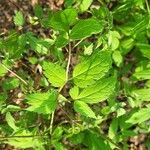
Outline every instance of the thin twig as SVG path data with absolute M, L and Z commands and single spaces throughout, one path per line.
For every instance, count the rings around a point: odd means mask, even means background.
M 81 40 L 74 45 L 73 49 L 79 45 L 83 40 L 84 39 Z
M 69 70 L 71 59 L 71 44 L 69 42 L 68 55 L 68 61 L 66 71 L 66 84 L 68 82 L 69 74 Z
M 54 117 L 55 111 L 53 111 L 51 115 L 50 128 L 50 136 L 52 134 L 53 128 Z
M 12 71 L 6 66 L 2 63 L 1 62 L 1 66 L 11 73 L 21 81 L 26 85 L 28 85 L 26 81 L 19 76 L 14 72 Z

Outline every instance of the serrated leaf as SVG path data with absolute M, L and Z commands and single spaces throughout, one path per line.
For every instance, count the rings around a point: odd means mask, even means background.
M 53 112 L 56 108 L 57 102 L 57 96 L 58 96 L 56 92 L 57 91 L 48 91 L 50 92 L 42 93 L 35 93 L 27 95 L 25 99 L 26 99 L 28 104 L 30 105 L 26 110 L 35 112 L 41 114 L 49 114 Z
M 79 20 L 77 24 L 73 27 L 71 32 L 70 34 L 70 38 L 74 40 L 76 40 L 83 39 L 92 35 L 92 34 L 96 34 L 102 31 L 103 27 L 102 22 L 101 24 L 98 20 L 91 18 L 89 19 Z
M 81 101 L 75 101 L 74 103 L 74 107 L 75 111 L 80 113 L 80 114 L 85 116 L 88 117 L 92 118 L 96 118 L 95 113 L 93 111 L 85 102 Z
M 55 29 L 61 31 L 67 31 L 69 30 L 69 26 L 71 26 L 75 22 L 77 17 L 77 13 L 75 9 L 71 8 L 67 8 L 69 9 L 66 9 L 62 11 L 57 12 L 53 14 L 50 20 L 50 26 Z
M 150 88 L 146 89 L 139 89 L 133 90 L 131 94 L 136 98 L 137 98 L 143 101 L 150 101 Z
M 17 137 L 15 138 L 10 138 L 6 141 L 3 143 L 7 143 L 7 144 L 15 146 L 15 147 L 23 149 L 30 148 L 41 150 L 44 150 L 43 143 L 43 142 L 41 139 L 37 138 L 33 138 L 34 135 L 30 132 L 25 130 L 21 131 L 16 133 L 18 134 L 13 135 Z M 18 139 L 17 136 L 20 136 Z M 29 136 L 28 139 L 26 136 Z M 24 138 L 25 135 L 26 138 Z
M 65 84 L 66 80 L 66 76 L 65 69 L 57 64 L 56 64 L 49 62 L 44 61 L 43 66 L 45 76 L 47 77 L 49 82 L 55 87 L 61 87 Z
M 76 86 L 74 86 L 74 87 L 70 89 L 69 93 L 70 95 L 73 99 L 77 99 L 77 98 L 79 94 L 79 88 Z
M 139 43 L 137 44 L 136 45 L 143 55 L 145 57 L 149 59 L 150 59 L 150 45 L 146 44 Z
M 25 21 L 24 22 L 24 18 L 22 12 L 18 11 L 15 13 L 14 20 L 14 22 L 16 26 L 23 26 Z
M 150 69 L 146 69 L 148 70 L 144 70 L 136 72 L 133 74 L 133 77 L 135 77 L 139 80 L 141 80 L 150 79 Z
M 91 104 L 100 102 L 101 101 L 105 100 L 113 93 L 115 88 L 116 80 L 114 77 L 108 77 L 110 78 L 101 79 L 99 80 L 95 83 L 82 90 L 77 97 L 73 97 L 73 99 L 82 101 L 86 103 L 91 103 Z
M 148 108 L 143 108 L 133 114 L 126 122 L 129 123 L 134 124 L 141 123 L 149 119 L 150 119 L 150 109 Z
M 123 61 L 123 58 L 120 52 L 121 51 L 114 51 L 112 56 L 115 63 L 118 67 L 120 66 Z
M 88 57 L 85 58 L 82 62 L 75 66 L 73 73 L 73 80 L 76 85 L 80 87 L 86 87 L 88 85 L 92 84 L 97 80 L 103 77 L 109 70 L 111 66 L 112 61 L 111 60 L 111 56 L 109 52 L 105 51 L 103 52 L 97 52 Z
M 128 37 L 125 39 L 121 40 L 120 45 L 121 48 L 120 49 L 122 55 L 125 55 L 131 51 L 135 43 L 134 44 L 134 39 Z

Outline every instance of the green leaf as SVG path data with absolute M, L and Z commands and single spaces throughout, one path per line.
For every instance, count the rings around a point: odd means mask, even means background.
M 43 66 L 45 76 L 47 77 L 49 82 L 55 87 L 61 87 L 65 84 L 66 80 L 66 76 L 65 69 L 57 64 L 56 64 L 49 62 L 44 61 Z
M 43 16 L 43 10 L 41 6 L 40 5 L 36 5 L 34 9 L 34 12 L 35 16 L 39 18 L 40 20 Z
M 121 47 L 120 50 L 122 55 L 125 55 L 131 51 L 134 45 L 135 44 L 134 39 L 128 37 L 126 38 L 122 40 L 121 39 L 120 46 Z
M 74 107 L 75 111 L 80 113 L 80 114 L 85 116 L 88 117 L 92 118 L 96 118 L 95 114 L 92 110 L 85 102 L 81 101 L 78 101 L 78 100 L 74 102 Z
M 0 62 L 0 77 L 3 77 L 7 72 L 7 71 Z
M 53 147 L 54 145 L 55 150 L 67 150 L 64 145 L 60 142 L 56 141 L 52 141 Z
M 74 86 L 74 87 L 70 89 L 69 93 L 70 95 L 73 99 L 77 99 L 77 98 L 79 94 L 79 88 L 76 86 Z
M 84 47 L 84 55 L 91 55 L 93 51 L 93 43 L 91 44 L 90 45 L 86 47 L 85 45 Z
M 136 98 L 137 98 L 143 101 L 150 101 L 150 93 L 149 95 L 150 91 L 150 88 L 146 89 L 139 89 L 133 90 L 131 94 Z
M 148 108 L 141 108 L 140 110 L 136 112 L 127 120 L 125 121 L 128 123 L 135 124 L 139 123 L 138 124 L 143 122 L 149 119 L 150 119 L 150 109 Z
M 140 51 L 143 55 L 145 57 L 149 59 L 150 59 L 150 45 L 147 44 L 143 44 L 140 43 L 136 44 L 136 45 Z
M 38 39 L 32 34 L 34 33 L 29 32 L 25 34 L 27 35 L 26 36 L 32 49 L 37 52 L 41 54 L 47 54 L 48 50 L 49 46 L 50 48 L 50 43 L 44 39 Z
M 54 13 L 51 18 L 50 21 L 50 26 L 56 30 L 62 31 L 66 31 L 68 32 L 70 26 L 73 25 L 76 20 L 77 16 L 77 14 L 76 10 L 72 8 L 67 8 L 69 9 L 65 9 L 64 11 L 59 11 Z
M 69 139 L 71 142 L 72 143 L 75 145 L 79 145 L 79 144 L 83 143 L 84 137 L 84 132 L 80 132 L 76 134 L 73 134 Z
M 105 141 L 105 139 L 100 136 L 98 132 L 97 133 L 93 132 L 92 133 L 92 129 L 91 131 L 87 131 L 84 138 L 84 142 L 85 142 L 89 150 L 111 150 L 111 149 L 107 141 Z
M 98 20 L 91 18 L 89 19 L 79 20 L 77 24 L 73 27 L 71 32 L 70 34 L 70 38 L 74 40 L 78 40 L 83 39 L 89 37 L 93 34 L 96 34 L 101 32 L 103 28 L 103 24 L 98 21 Z
M 65 47 L 68 43 L 69 42 L 67 38 L 62 35 L 58 36 L 55 42 L 56 47 L 59 48 Z
M 110 68 L 112 63 L 111 58 L 111 56 L 109 52 L 108 51 L 104 51 L 102 52 L 97 52 L 92 54 L 91 56 L 87 57 L 80 63 L 76 66 L 75 67 L 73 73 L 73 80 L 76 85 L 80 87 L 86 87 L 88 85 L 95 83 L 95 81 L 105 76 L 107 72 L 108 72 Z
M 62 138 L 63 130 L 63 128 L 58 126 L 53 132 L 52 139 L 59 140 Z
M 81 2 L 80 7 L 81 12 L 83 12 L 87 10 L 90 6 L 92 4 L 93 0 L 82 0 L 82 4 Z
M 62 19 L 64 19 L 66 24 L 70 26 L 74 24 L 76 21 L 77 17 L 77 13 L 76 9 L 72 8 L 67 8 L 69 9 L 65 9 L 62 13 Z
M 18 128 L 15 124 L 15 120 L 9 111 L 8 113 L 7 111 L 6 116 L 6 120 L 9 126 L 15 131 L 19 130 L 18 129 Z
M 111 123 L 109 127 L 108 135 L 110 139 L 112 139 L 116 138 L 118 127 L 118 119 L 116 118 L 114 118 Z
M 146 69 L 148 70 L 144 70 L 136 72 L 133 74 L 133 77 L 135 77 L 139 80 L 141 80 L 150 79 L 150 69 Z
M 114 51 L 112 56 L 115 63 L 118 67 L 120 66 L 123 61 L 123 58 L 120 52 L 121 51 Z
M 2 84 L 3 89 L 8 90 L 10 90 L 18 87 L 20 82 L 19 79 L 15 78 L 9 78 L 5 80 L 4 81 Z
M 18 11 L 15 13 L 14 20 L 14 22 L 16 26 L 23 26 L 25 21 L 23 16 L 22 12 Z
M 42 93 L 35 93 L 27 95 L 25 99 L 26 99 L 28 104 L 30 105 L 26 110 L 35 112 L 41 114 L 49 114 L 53 112 L 56 108 L 57 104 L 57 96 L 58 96 L 56 92 L 57 91 L 48 91 L 50 92 Z
M 118 48 L 119 47 L 119 43 L 120 35 L 117 31 L 110 31 L 108 35 L 108 43 L 111 47 L 111 50 L 114 50 Z
M 86 103 L 91 103 L 91 104 L 100 102 L 101 101 L 106 100 L 114 91 L 116 82 L 116 78 L 112 77 L 108 77 L 110 78 L 106 78 L 98 80 L 97 82 L 89 86 L 81 91 L 77 97 L 72 97 L 73 99 L 82 101 Z
M 43 143 L 43 141 L 39 138 L 33 138 L 34 135 L 28 131 L 22 130 L 24 131 L 21 131 L 14 135 L 15 136 L 21 136 L 18 138 L 10 138 L 5 142 L 3 143 L 6 143 L 10 145 L 12 145 L 18 148 L 24 149 L 29 148 L 31 148 L 39 150 L 44 150 Z M 24 136 L 29 136 L 28 138 L 24 138 Z

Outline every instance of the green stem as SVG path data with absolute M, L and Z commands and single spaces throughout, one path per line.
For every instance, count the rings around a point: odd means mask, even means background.
M 66 69 L 66 84 L 68 82 L 69 76 L 69 69 L 71 61 L 71 44 L 69 42 L 68 55 L 68 61 Z
M 58 93 L 60 93 L 64 86 L 68 81 L 69 77 L 69 69 L 71 61 L 71 45 L 69 42 L 68 55 L 68 61 L 66 69 L 66 83 L 61 87 L 60 88 L 58 91 Z M 51 115 L 50 128 L 50 136 L 52 133 L 53 129 L 54 115 L 55 111 L 53 111 Z
M 50 128 L 50 135 L 52 135 L 53 127 L 54 117 L 55 111 L 53 111 L 51 115 Z
M 147 0 L 145 0 L 146 5 L 148 13 L 150 14 L 150 8 Z

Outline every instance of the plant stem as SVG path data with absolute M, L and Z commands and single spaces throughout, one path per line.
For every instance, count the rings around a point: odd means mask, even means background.
M 147 0 L 145 0 L 146 5 L 147 9 L 147 10 L 150 16 L 150 10 L 149 5 Z
M 51 115 L 50 130 L 50 136 L 52 133 L 53 127 L 54 117 L 55 111 L 53 111 Z
M 150 9 L 149 4 L 147 0 L 145 0 L 146 5 L 149 17 L 150 18 Z M 150 25 L 150 21 L 149 19 L 149 22 L 148 27 Z
M 28 85 L 26 81 L 19 76 L 14 72 L 9 69 L 8 67 L 1 63 L 2 67 L 4 68 L 11 73 L 21 81 L 26 85 Z
M 71 61 L 71 45 L 69 41 L 68 55 L 68 61 L 66 69 L 66 80 L 65 84 L 61 87 L 59 88 L 58 93 L 60 93 L 64 86 L 68 81 L 69 77 L 69 69 Z M 54 117 L 55 111 L 53 111 L 51 115 L 50 128 L 50 136 L 52 134 L 53 128 Z
M 73 49 L 79 45 L 83 40 L 84 39 L 81 40 L 74 45 Z
M 68 55 L 68 61 L 66 71 L 66 84 L 68 82 L 69 76 L 69 70 L 71 59 L 71 44 L 69 42 Z

